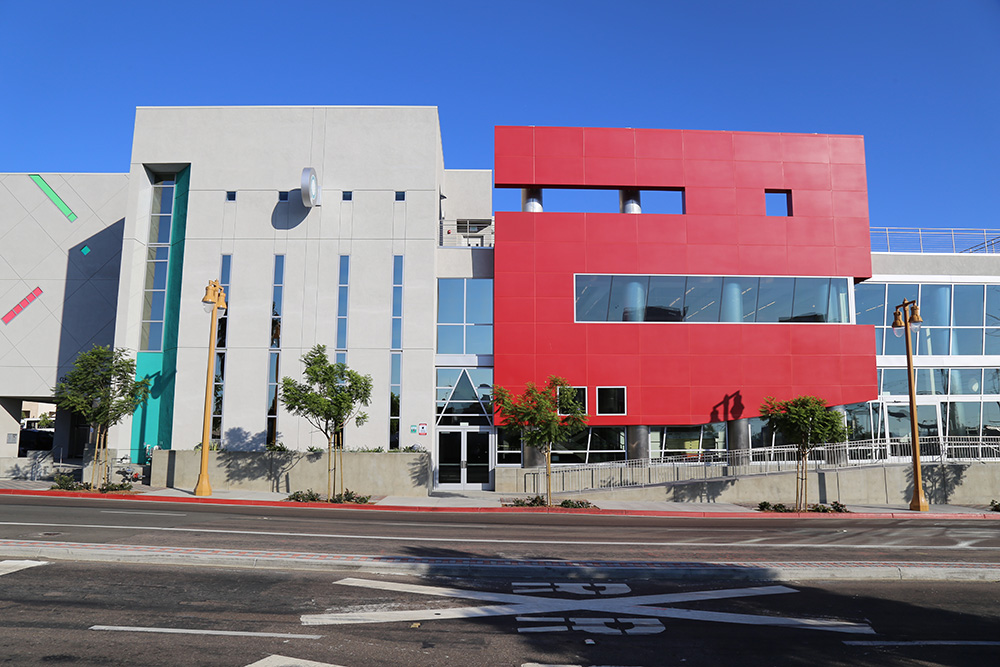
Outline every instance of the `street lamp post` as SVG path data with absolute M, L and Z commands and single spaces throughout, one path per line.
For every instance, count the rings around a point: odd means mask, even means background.
M 214 394 L 214 382 L 218 310 L 226 308 L 225 292 L 218 281 L 212 280 L 207 286 L 205 295 L 202 301 L 207 312 L 211 312 L 211 320 L 205 401 L 203 420 L 203 431 L 200 468 L 198 480 L 194 492 L 195 496 L 211 496 L 211 487 L 209 482 L 208 463 L 211 438 L 212 402 Z
M 912 449 L 913 483 L 913 493 L 910 504 L 910 509 L 914 511 L 929 511 L 929 506 L 924 493 L 922 481 L 918 429 L 915 394 L 915 381 L 913 363 L 913 354 L 911 338 L 911 326 L 914 331 L 918 331 L 922 322 L 916 302 L 904 299 L 903 303 L 895 307 L 894 320 L 892 325 L 895 335 L 905 335 L 905 346 L 907 362 Z

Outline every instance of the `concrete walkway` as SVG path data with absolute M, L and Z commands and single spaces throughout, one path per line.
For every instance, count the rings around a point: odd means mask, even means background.
M 630 515 L 639 516 L 730 517 L 790 517 L 801 516 L 791 513 L 759 513 L 752 507 L 723 503 L 605 500 L 593 500 L 594 510 L 569 510 L 558 508 L 523 508 L 504 506 L 510 500 L 525 494 L 506 494 L 484 491 L 436 491 L 426 497 L 391 496 L 373 497 L 371 505 L 338 505 L 334 507 L 414 511 L 552 512 Z M 249 505 L 289 505 L 286 493 L 239 490 L 214 490 L 211 497 L 196 497 L 191 490 L 137 485 L 132 495 L 107 494 L 106 498 Z M 809 513 L 808 517 L 853 518 L 909 518 L 1000 519 L 1000 512 L 991 512 L 987 506 L 933 505 L 927 513 L 911 511 L 905 503 L 890 505 L 850 505 L 848 514 L 831 514 Z M 0 480 L 0 495 L 47 495 L 52 483 L 47 481 Z M 94 493 L 78 494 L 52 491 L 52 495 L 74 495 L 80 497 L 94 497 Z M 296 506 L 331 507 L 325 503 L 301 503 Z

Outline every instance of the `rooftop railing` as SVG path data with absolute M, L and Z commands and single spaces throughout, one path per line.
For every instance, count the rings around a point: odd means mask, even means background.
M 1000 230 L 976 229 L 933 229 L 898 227 L 872 227 L 870 231 L 872 252 L 915 253 L 1000 253 Z

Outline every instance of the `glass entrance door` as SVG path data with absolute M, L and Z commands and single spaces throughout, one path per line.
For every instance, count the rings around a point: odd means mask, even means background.
M 441 488 L 476 490 L 493 490 L 493 471 L 491 449 L 493 430 L 488 428 L 465 428 L 451 430 L 439 429 L 437 433 L 437 472 L 436 487 Z

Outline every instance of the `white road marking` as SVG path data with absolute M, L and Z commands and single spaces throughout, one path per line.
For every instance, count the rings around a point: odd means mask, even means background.
M 246 666 L 247 667 L 341 667 L 330 663 L 323 663 L 307 660 L 294 658 L 278 655 L 272 655 Z
M 669 618 L 752 625 L 762 625 L 854 633 L 875 634 L 868 624 L 817 619 L 763 616 L 648 606 L 652 605 L 789 593 L 798 591 L 784 586 L 761 586 L 735 589 L 700 591 L 683 593 L 644 595 L 631 597 L 572 599 L 533 596 L 350 578 L 346 578 L 333 583 L 365 588 L 475 600 L 497 603 L 493 605 L 432 610 L 427 609 L 381 612 L 337 613 L 302 615 L 302 625 L 332 625 L 500 616 L 516 616 L 577 610 L 660 618 Z
M 141 514 L 145 516 L 151 515 L 160 516 L 187 516 L 187 514 L 182 514 L 178 512 L 142 512 L 135 510 L 101 510 L 101 514 Z
M 910 550 L 914 549 L 933 550 L 1000 551 L 1000 546 L 955 546 L 908 544 L 888 545 L 883 543 L 869 544 L 756 543 L 742 542 L 659 542 L 544 540 L 492 539 L 457 537 L 432 537 L 365 535 L 257 531 L 149 526 L 123 526 L 113 525 L 13 522 L 0 522 L 0 525 L 30 527 L 48 527 L 127 530 L 219 534 L 254 536 L 323 538 L 343 540 L 370 540 L 412 543 L 416 542 L 544 545 L 573 546 L 696 547 L 718 547 L 722 548 L 743 547 L 792 549 L 811 548 L 815 549 L 898 550 Z
M 951 640 L 923 640 L 905 641 L 856 640 L 842 642 L 847 645 L 858 646 L 898 646 L 902 647 L 911 646 L 1000 646 L 1000 641 L 973 641 Z
M 140 632 L 149 633 L 184 634 L 223 636 L 258 637 L 265 637 L 289 639 L 321 639 L 323 635 L 313 635 L 286 633 L 276 633 L 254 632 L 171 628 L 131 626 L 110 626 L 96 625 L 90 627 L 89 630 L 106 631 Z
M 22 570 L 47 564 L 47 561 L 23 560 L 4 560 L 0 562 L 0 576 L 13 573 Z

